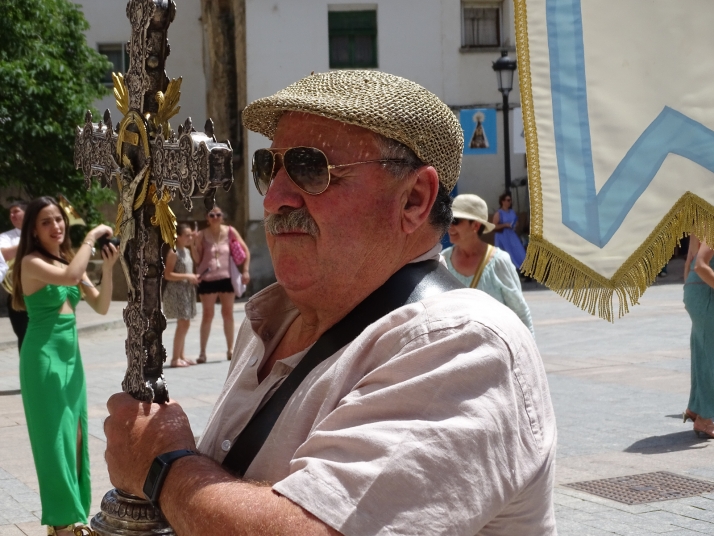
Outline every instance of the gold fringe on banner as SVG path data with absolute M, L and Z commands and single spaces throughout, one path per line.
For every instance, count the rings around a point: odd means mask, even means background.
M 522 108 L 528 167 L 528 175 L 531 215 L 531 231 L 530 240 L 522 270 L 525 274 L 534 278 L 584 310 L 609 321 L 614 321 L 613 296 L 617 295 L 619 304 L 618 318 L 628 313 L 630 305 L 637 304 L 644 291 L 650 286 L 670 259 L 675 248 L 685 234 L 692 234 L 709 244 L 714 244 L 714 206 L 695 194 L 687 192 L 679 199 L 642 244 L 623 264 L 610 280 L 604 277 L 543 238 L 543 206 L 537 133 L 532 93 L 526 0 L 514 0 L 516 38 Z
M 175 249 L 177 234 L 177 219 L 168 204 L 172 197 L 167 189 L 164 190 L 161 198 L 158 197 L 156 187 L 152 184 L 150 187 L 149 192 L 151 199 L 156 208 L 155 214 L 151 219 L 151 224 L 160 227 L 162 238 L 173 249 Z
M 714 206 L 691 192 L 687 192 L 679 199 L 642 244 L 623 264 L 609 280 L 541 237 L 531 237 L 522 271 L 527 275 L 533 277 L 563 297 L 589 313 L 614 322 L 613 297 L 617 294 L 619 305 L 618 318 L 627 313 L 630 306 L 638 303 L 639 299 L 670 259 L 675 248 L 686 234 L 692 234 L 708 244 L 714 244 Z
M 542 203 L 542 189 L 540 173 L 539 151 L 534 108 L 532 94 L 532 79 L 530 69 L 530 58 L 527 21 L 526 0 L 514 0 L 515 25 L 518 63 L 519 82 L 526 149 L 530 204 L 531 209 L 530 220 L 530 235 L 542 239 L 543 224 Z

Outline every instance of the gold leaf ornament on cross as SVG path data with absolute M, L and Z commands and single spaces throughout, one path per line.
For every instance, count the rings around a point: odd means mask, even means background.
M 158 112 L 150 117 L 153 127 L 158 131 L 160 127 L 162 132 L 165 137 L 169 137 L 171 133 L 170 125 L 168 121 L 173 117 L 179 113 L 180 109 L 179 102 L 181 94 L 180 89 L 182 81 L 182 76 L 177 79 L 172 79 L 169 83 L 165 92 L 160 91 L 156 93 L 156 100 L 158 104 Z
M 179 102 L 182 78 L 172 79 L 169 83 L 165 92 L 157 92 L 158 111 L 154 114 L 147 114 L 146 119 L 135 111 L 129 111 L 129 94 L 122 73 L 112 73 L 116 103 L 118 109 L 124 117 L 120 123 L 116 148 L 117 154 L 121 157 L 122 146 L 125 142 L 137 146 L 143 146 L 145 156 L 150 160 L 149 135 L 162 132 L 164 136 L 171 136 L 169 120 L 180 112 Z M 136 195 L 132 207 L 136 211 L 149 198 L 156 208 L 156 214 L 151 219 L 152 225 L 160 227 L 163 240 L 173 248 L 175 248 L 177 232 L 177 219 L 168 204 L 171 198 L 169 191 L 157 192 L 153 185 L 149 193 L 150 170 L 147 168 L 138 174 L 137 178 L 143 175 L 138 181 L 141 185 L 136 184 L 130 195 Z M 122 227 L 127 223 L 125 219 L 128 206 L 124 207 L 121 202 L 118 207 L 116 233 L 121 236 Z M 138 133 L 130 132 L 127 127 L 132 124 L 136 125 Z M 124 167 L 132 167 L 125 156 L 122 160 Z M 119 180 L 119 192 L 122 197 L 123 186 Z M 131 238 L 134 233 L 130 233 L 125 239 Z

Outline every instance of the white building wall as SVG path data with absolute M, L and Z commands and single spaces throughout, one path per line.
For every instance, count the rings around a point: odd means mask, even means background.
M 329 70 L 328 21 L 328 5 L 354 9 L 377 9 L 378 33 L 378 69 L 413 80 L 433 92 L 451 107 L 494 107 L 502 101 L 490 63 L 500 56 L 498 48 L 478 52 L 461 50 L 461 0 L 375 0 L 367 2 L 336 0 L 246 0 L 247 102 L 274 93 L 313 71 L 322 72 Z M 200 0 L 177 0 L 177 15 L 168 32 L 171 53 L 166 64 L 168 77 L 183 77 L 180 113 L 171 121 L 175 129 L 189 115 L 197 128 L 202 130 L 206 117 L 206 90 Z M 464 155 L 458 192 L 475 192 L 485 198 L 492 212 L 497 206 L 497 198 L 504 188 L 504 157 L 502 115 L 498 112 L 498 155 Z M 130 26 L 125 11 L 127 2 L 120 0 L 78 0 L 90 25 L 87 35 L 88 44 L 96 49 L 100 43 L 125 43 L 130 38 Z M 515 57 L 512 4 L 505 0 L 502 5 L 504 22 L 503 41 Z M 263 218 L 262 198 L 254 188 L 249 188 L 249 218 L 254 221 Z M 513 181 L 526 176 L 525 156 L 513 154 L 511 161 Z M 109 108 L 116 123 L 120 116 L 111 93 L 94 104 L 99 111 Z M 248 154 L 270 143 L 263 136 L 250 132 L 248 136 Z M 517 78 L 511 96 L 511 104 L 520 102 Z M 523 209 L 527 206 L 526 192 L 514 192 Z
M 188 117 L 192 118 L 194 125 L 198 130 L 202 130 L 206 119 L 206 85 L 203 63 L 203 30 L 201 24 L 201 0 L 177 0 L 177 11 L 175 19 L 168 31 L 168 38 L 171 51 L 166 63 L 166 71 L 169 78 L 183 77 L 179 114 L 170 121 L 174 129 Z M 126 0 L 76 0 L 81 6 L 90 27 L 86 34 L 88 45 L 97 50 L 99 44 L 114 43 L 125 43 L 131 38 L 131 27 L 126 14 Z M 108 95 L 95 102 L 95 107 L 102 113 L 108 108 L 115 124 L 122 117 L 116 106 L 112 91 Z
M 337 0 L 246 0 L 247 40 L 247 98 L 248 102 L 274 93 L 312 72 L 329 71 L 328 6 L 341 5 L 348 9 L 377 9 L 378 69 L 413 80 L 431 91 L 452 107 L 494 107 L 503 101 L 490 63 L 500 57 L 499 48 L 481 52 L 461 51 L 461 0 L 381 0 L 360 3 Z M 505 189 L 502 115 L 498 113 L 498 155 L 465 155 L 458 187 L 460 193 L 476 193 L 484 198 L 493 212 L 497 207 L 497 197 Z M 510 56 L 515 57 L 512 6 L 507 1 L 503 3 L 504 28 L 502 37 L 505 45 L 511 49 Z M 251 221 L 263 218 L 262 197 L 251 187 L 249 212 Z M 525 159 L 522 154 L 511 157 L 512 180 L 525 177 Z M 248 154 L 271 143 L 261 135 L 248 133 Z M 516 79 L 510 103 L 519 103 L 519 91 Z M 521 200 L 522 208 L 527 206 L 525 190 L 514 195 Z

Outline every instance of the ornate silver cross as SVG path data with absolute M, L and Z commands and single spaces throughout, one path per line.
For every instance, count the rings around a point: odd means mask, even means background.
M 161 309 L 161 285 L 164 269 L 161 251 L 165 242 L 174 248 L 176 237 L 176 219 L 168 204 L 178 194 L 189 211 L 192 207 L 192 197 L 202 194 L 206 208 L 213 208 L 217 187 L 229 189 L 233 182 L 232 149 L 229 142 L 216 142 L 211 119 L 206 122 L 204 133 L 195 131 L 190 118 L 174 132 L 168 121 L 179 112 L 181 78 L 169 80 L 164 71 L 165 61 L 170 52 L 166 31 L 177 13 L 174 0 L 130 0 L 127 6 L 127 15 L 131 22 L 132 32 L 129 48 L 130 65 L 125 79 L 121 74 L 113 74 L 115 99 L 123 117 L 114 130 L 108 109 L 99 123 L 93 124 L 91 113 L 87 112 L 84 128 L 76 128 L 75 166 L 83 171 L 86 187 L 90 185 L 92 177 L 99 177 L 102 186 L 109 187 L 116 178 L 119 192 L 119 202 L 115 231 L 121 239 L 120 260 L 129 288 L 128 305 L 123 311 L 127 330 L 126 348 L 128 367 L 121 388 L 138 400 L 162 403 L 168 401 L 168 391 L 163 375 L 163 364 L 167 356 L 161 339 L 167 323 Z M 113 490 L 102 500 L 102 512 L 91 523 L 98 534 L 173 534 L 156 511 L 147 503 Z
M 129 303 L 123 314 L 128 329 L 127 346 L 128 370 L 122 386 L 124 391 L 143 401 L 166 402 L 168 395 L 162 372 L 166 354 L 161 337 L 165 327 L 160 294 L 163 265 L 160 252 L 163 244 L 175 245 L 176 220 L 167 203 L 178 194 L 189 211 L 192 207 L 192 196 L 203 195 L 206 208 L 213 208 L 217 186 L 228 190 L 233 182 L 232 150 L 229 142 L 217 142 L 213 134 L 213 122 L 208 119 L 203 133 L 194 131 L 190 118 L 174 132 L 167 121 L 178 113 L 181 78 L 169 80 L 164 71 L 165 60 L 170 51 L 166 35 L 176 11 L 174 0 L 130 0 L 126 11 L 133 27 L 129 50 L 130 66 L 125 78 L 114 73 L 114 93 L 123 118 L 114 130 L 108 109 L 104 115 L 104 120 L 95 125 L 88 111 L 84 128 L 77 128 L 75 150 L 75 166 L 83 171 L 87 188 L 94 176 L 107 188 L 117 178 L 120 199 L 115 230 L 121 239 L 121 262 L 129 288 Z

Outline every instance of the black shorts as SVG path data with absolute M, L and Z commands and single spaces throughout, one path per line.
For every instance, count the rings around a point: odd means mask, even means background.
M 234 290 L 230 278 L 229 278 L 210 281 L 201 281 L 198 286 L 197 291 L 199 295 L 203 294 L 226 293 L 234 294 Z

